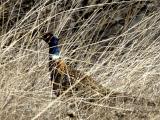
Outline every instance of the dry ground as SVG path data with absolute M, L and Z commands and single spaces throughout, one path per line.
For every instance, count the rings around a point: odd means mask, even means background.
M 0 7 L 0 70 L 0 119 L 5 120 L 56 120 L 113 120 L 160 120 L 160 65 L 160 18 L 159 1 L 143 0 L 85 0 L 79 0 L 75 1 L 67 0 L 29 0 L 9 0 L 7 1 L 1 0 Z M 61 54 L 67 65 L 80 73 L 76 74 L 75 81 L 62 95 L 55 99 L 51 99 L 51 85 L 49 84 L 48 61 L 48 48 L 44 41 L 38 39 L 43 32 L 52 31 L 60 40 Z M 72 70 L 69 74 L 75 74 Z

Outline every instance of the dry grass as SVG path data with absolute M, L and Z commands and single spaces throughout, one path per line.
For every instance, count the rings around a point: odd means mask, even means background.
M 4 120 L 31 119 L 33 120 L 37 119 L 44 120 L 52 119 L 56 120 L 79 119 L 91 120 L 130 119 L 152 119 L 157 120 L 160 118 L 159 114 L 160 76 L 160 16 L 158 9 L 148 13 L 138 14 L 141 8 L 146 2 L 146 0 L 124 1 L 119 2 L 113 1 L 109 3 L 105 0 L 99 3 L 93 2 L 86 6 L 82 6 L 79 0 L 64 4 L 62 1 L 55 1 L 43 0 L 36 2 L 30 7 L 21 7 L 24 5 L 22 0 L 4 1 L 0 6 L 1 22 L 0 35 L 0 97 L 0 119 Z M 75 92 L 73 88 L 83 80 L 83 75 L 77 80 L 78 81 L 59 97 L 51 100 L 51 88 L 48 77 L 48 49 L 45 43 L 37 38 L 45 31 L 52 31 L 55 35 L 59 37 L 61 42 L 60 46 L 62 51 L 61 54 L 68 65 L 92 77 L 98 82 L 97 87 L 101 85 L 106 88 L 107 94 L 101 95 L 96 91 L 91 91 L 88 84 L 83 88 Z M 124 25 L 116 24 L 116 20 L 120 20 L 121 16 L 125 16 Z M 137 13 L 140 18 L 137 21 Z M 90 15 L 86 16 L 85 15 L 90 12 Z M 71 90 L 72 94 L 68 95 Z M 73 113 L 73 117 L 68 117 L 72 115 Z

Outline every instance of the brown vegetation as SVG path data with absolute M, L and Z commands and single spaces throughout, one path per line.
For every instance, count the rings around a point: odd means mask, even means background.
M 5 120 L 11 120 L 24 119 L 22 120 L 37 119 L 42 120 L 47 119 L 60 120 L 58 119 L 70 120 L 82 119 L 89 120 L 105 120 L 132 119 L 139 120 L 143 119 L 148 120 L 152 119 L 157 120 L 160 118 L 159 111 L 159 97 L 160 86 L 159 82 L 160 74 L 160 69 L 159 65 L 160 59 L 160 47 L 159 43 L 160 37 L 160 22 L 159 1 L 143 0 L 79 0 L 75 1 L 67 0 L 9 0 L 7 1 L 1 0 L 0 7 L 0 96 L 0 119 Z M 48 48 L 44 42 L 38 39 L 42 33 L 52 31 L 60 40 L 61 55 L 68 68 L 67 74 L 73 81 L 58 98 L 52 99 L 51 96 L 52 85 L 49 84 L 48 59 Z

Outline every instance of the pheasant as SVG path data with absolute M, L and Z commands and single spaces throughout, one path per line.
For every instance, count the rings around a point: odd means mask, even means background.
M 78 90 L 86 88 L 90 91 L 91 89 L 91 91 L 96 92 L 96 91 L 99 93 L 104 94 L 104 90 L 106 93 L 106 90 L 101 88 L 104 88 L 96 83 L 98 82 L 94 80 L 89 76 L 84 73 L 69 66 L 67 66 L 67 65 L 63 59 L 61 58 L 60 53 L 60 49 L 58 45 L 58 43 L 59 39 L 55 37 L 52 33 L 46 33 L 43 35 L 43 39 L 49 46 L 49 64 L 50 80 L 53 86 L 52 89 L 55 95 L 58 96 L 61 94 L 77 81 L 80 81 L 72 88 L 76 91 L 80 91 Z
M 45 33 L 42 37 L 42 38 L 49 46 L 49 64 L 50 80 L 52 84 L 53 82 L 53 87 L 52 89 L 54 93 L 55 93 L 57 97 L 58 96 L 61 94 L 61 90 L 62 88 L 67 86 L 69 84 L 68 77 L 66 71 L 67 71 L 67 67 L 64 61 L 61 59 L 60 54 L 60 49 L 58 45 L 58 41 L 60 40 L 51 33 Z

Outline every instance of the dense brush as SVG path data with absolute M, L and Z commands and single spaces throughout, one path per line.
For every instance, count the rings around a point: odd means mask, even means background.
M 141 0 L 85 0 L 63 0 L 31 0 L 9 0 L 7 1 L 1 0 L 0 9 L 0 86 L 0 119 L 4 120 L 31 119 L 38 119 L 42 120 L 47 119 L 60 119 L 64 120 L 71 119 L 99 120 L 114 119 L 153 119 L 157 120 L 160 118 L 159 114 L 160 72 L 160 20 L 159 1 Z M 61 56 L 65 62 L 70 68 L 70 73 L 71 77 L 76 77 L 72 73 L 79 76 L 75 78 L 76 82 L 69 86 L 65 92 L 55 99 L 51 99 L 51 93 L 52 87 L 49 83 L 48 60 L 48 48 L 44 41 L 38 38 L 45 32 L 51 32 L 60 39 Z

